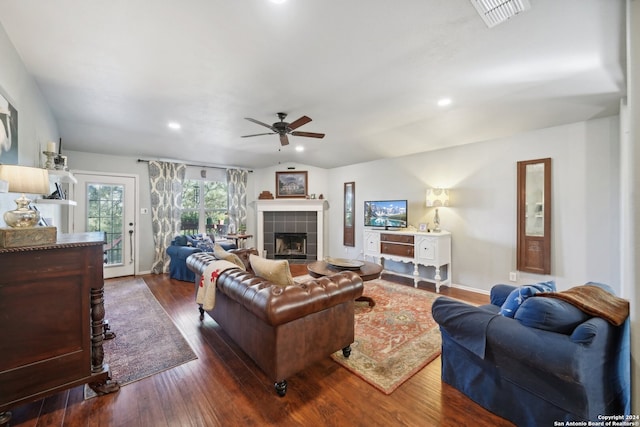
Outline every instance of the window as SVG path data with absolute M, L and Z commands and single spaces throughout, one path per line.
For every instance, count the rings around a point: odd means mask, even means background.
M 104 232 L 106 241 L 105 248 L 105 263 L 109 265 L 119 264 L 123 263 L 122 245 L 121 242 L 124 236 L 123 217 L 123 212 L 124 185 L 96 184 L 87 184 L 87 223 L 86 227 L 88 232 Z
M 184 179 L 182 196 L 183 206 L 181 217 L 181 229 L 183 234 L 211 233 L 218 234 L 225 234 L 228 223 L 227 194 L 227 186 L 226 181 L 212 181 L 193 179 Z

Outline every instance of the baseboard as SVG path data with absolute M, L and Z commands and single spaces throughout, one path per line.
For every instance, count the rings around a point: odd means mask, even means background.
M 451 287 L 467 291 L 485 295 L 490 295 L 490 290 L 479 289 L 466 286 L 453 284 Z

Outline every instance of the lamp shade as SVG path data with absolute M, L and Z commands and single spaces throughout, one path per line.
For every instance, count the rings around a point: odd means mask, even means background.
M 14 165 L 0 165 L 0 180 L 8 182 L 8 192 L 16 193 L 39 194 L 49 194 L 49 181 L 47 169 Z
M 427 189 L 426 196 L 426 207 L 438 207 L 449 206 L 449 190 L 441 188 L 435 188 L 433 189 Z

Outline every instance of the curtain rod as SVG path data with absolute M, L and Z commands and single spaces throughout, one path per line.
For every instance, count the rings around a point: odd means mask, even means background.
M 185 163 L 185 165 L 192 167 L 204 167 L 209 168 L 226 170 L 227 169 L 240 169 L 247 170 L 250 174 L 254 171 L 246 168 L 230 166 L 225 167 L 216 165 L 196 164 L 191 164 Z M 184 162 L 177 160 L 165 160 L 153 159 L 156 161 L 163 161 L 175 163 L 184 163 Z M 137 159 L 137 163 L 144 162 L 148 163 L 153 160 L 145 159 Z

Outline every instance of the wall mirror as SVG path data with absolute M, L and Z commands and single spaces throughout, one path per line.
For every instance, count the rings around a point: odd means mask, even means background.
M 517 162 L 517 270 L 525 272 L 540 274 L 551 274 L 551 268 L 551 233 L 551 158 Z
M 355 245 L 354 218 L 355 214 L 354 212 L 355 192 L 355 182 L 346 182 L 344 185 L 344 206 L 343 239 L 344 246 L 354 247 Z

